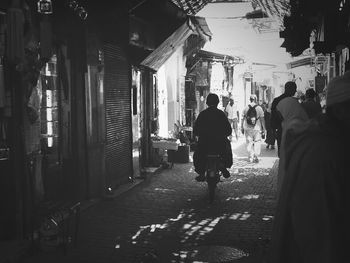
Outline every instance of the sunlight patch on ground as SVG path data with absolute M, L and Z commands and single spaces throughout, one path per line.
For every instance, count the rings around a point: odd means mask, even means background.
M 252 215 L 247 212 L 243 212 L 245 213 L 235 213 L 229 216 L 228 219 L 235 220 L 239 220 L 243 221 L 248 219 L 248 218 Z
M 259 195 L 255 195 L 251 194 L 250 195 L 246 195 L 241 197 L 229 197 L 225 200 L 227 201 L 236 200 L 245 200 L 258 199 L 259 197 Z
M 182 210 L 176 218 L 170 218 L 166 220 L 163 224 L 153 224 L 144 226 L 140 226 L 138 231 L 131 237 L 130 243 L 133 245 L 140 243 L 147 244 L 149 237 L 155 233 L 155 232 L 163 230 L 170 227 L 181 220 L 187 221 L 179 228 L 179 237 L 181 238 L 180 243 L 186 243 L 191 239 L 196 242 L 204 238 L 208 233 L 212 232 L 217 224 L 223 219 L 228 219 L 232 215 L 226 214 L 219 217 L 213 218 L 209 218 L 203 219 L 199 221 L 193 220 L 188 220 L 193 217 L 194 213 L 193 209 L 191 209 L 186 211 Z M 239 220 L 246 220 L 251 216 L 246 212 L 238 215 Z M 115 249 L 120 249 L 121 245 L 118 241 L 115 245 Z
M 163 193 L 168 192 L 173 192 L 176 190 L 172 189 L 160 188 L 156 188 L 153 190 L 158 191 Z
M 229 181 L 232 183 L 238 183 L 236 182 L 240 183 L 243 182 L 249 178 L 234 178 Z
M 182 250 L 176 253 L 176 252 L 171 254 L 176 257 L 178 257 L 170 262 L 179 263 L 191 262 L 195 263 L 222 262 L 231 262 L 238 259 L 249 256 L 249 254 L 240 249 L 232 247 L 222 246 L 209 245 L 207 246 L 201 246 L 193 247 L 192 249 Z
M 194 173 L 195 171 L 194 172 L 194 167 L 192 165 L 190 169 L 189 168 L 189 173 Z
M 177 252 L 172 253 L 172 255 L 175 259 L 168 262 L 188 262 L 189 258 L 193 260 L 189 262 L 211 262 L 206 260 L 206 258 L 211 258 L 219 253 L 222 257 L 226 253 L 228 257 L 230 256 L 236 259 L 249 256 L 249 254 L 239 249 L 231 247 L 211 246 L 199 246 L 209 233 L 211 233 L 220 222 L 222 220 L 235 220 L 246 221 L 252 216 L 249 212 L 237 213 L 225 213 L 221 216 L 210 218 L 211 217 L 198 220 L 190 220 L 194 217 L 195 213 L 194 209 L 183 209 L 176 217 L 166 219 L 163 224 L 152 224 L 138 227 L 139 229 L 126 243 L 116 242 L 115 247 L 116 250 L 121 251 L 120 249 L 128 245 L 134 246 L 138 245 L 145 246 L 149 246 L 154 238 L 160 235 L 161 237 L 164 233 L 161 231 L 167 231 L 172 227 L 178 229 L 179 242 L 182 244 L 191 244 L 192 249 L 185 250 L 183 249 Z M 248 200 L 253 199 L 258 199 L 260 195 L 247 195 L 240 198 Z M 261 220 L 267 221 L 272 219 L 272 216 L 264 215 Z M 122 240 L 119 236 L 116 240 Z
M 274 217 L 275 216 L 268 215 L 264 215 L 262 219 L 264 221 L 269 221 L 273 219 Z
M 236 158 L 233 158 L 233 164 L 231 169 L 248 168 L 258 168 L 271 169 L 275 162 L 277 158 L 278 157 L 259 157 L 259 163 L 255 163 L 251 162 L 248 161 L 248 157 L 240 157 Z

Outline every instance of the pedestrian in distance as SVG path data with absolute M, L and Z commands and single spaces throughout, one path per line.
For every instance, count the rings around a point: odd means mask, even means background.
M 238 142 L 238 128 L 239 116 L 239 112 L 237 108 L 237 106 L 232 98 L 231 99 L 230 97 L 229 102 L 225 108 L 225 112 L 227 116 L 229 122 L 235 134 L 236 139 Z M 232 134 L 230 137 L 232 138 Z
M 342 76 L 333 78 L 327 86 L 326 113 L 320 115 L 315 119 L 310 120 L 308 125 L 304 125 L 304 129 L 296 133 L 287 133 L 287 142 L 285 167 L 286 171 L 276 209 L 273 226 L 270 255 L 270 263 L 290 263 L 311 262 L 324 263 L 347 262 L 350 227 L 348 213 L 350 196 L 349 195 L 349 169 L 350 157 L 348 153 L 350 146 L 349 136 L 350 130 L 350 70 Z
M 243 111 L 242 115 L 243 115 L 241 127 L 241 132 L 245 135 L 249 162 L 253 162 L 258 163 L 261 150 L 262 135 L 265 136 L 265 125 L 264 114 L 263 110 L 260 106 L 256 104 L 256 99 L 257 101 L 256 95 L 250 95 L 250 102 L 246 108 Z
M 317 102 L 316 99 L 317 94 L 316 93 L 314 89 L 310 88 L 306 90 L 305 97 L 305 101 L 301 104 L 309 117 L 310 118 L 314 118 L 318 116 L 318 115 L 322 113 L 322 109 L 320 103 Z
M 264 114 L 266 133 L 266 140 L 265 138 L 266 148 L 269 149 L 275 149 L 275 141 L 276 143 L 275 132 L 273 128 L 272 130 L 271 123 L 271 104 L 270 102 L 267 106 L 265 112 L 264 110 Z
M 287 97 L 292 97 L 295 95 L 297 88 L 295 82 L 289 81 L 285 83 L 285 89 L 284 93 L 274 99 L 271 106 L 271 118 L 270 123 L 273 130 L 274 128 L 276 137 L 278 150 L 278 157 L 280 154 L 280 149 L 282 134 L 282 127 L 281 125 L 282 121 L 280 117 L 280 114 L 278 113 L 276 108 L 278 103 L 283 99 Z
M 219 101 L 218 95 L 211 93 L 207 95 L 206 103 L 208 108 L 202 111 L 198 116 L 194 123 L 193 134 L 198 137 L 198 141 L 196 149 L 193 156 L 195 171 L 199 174 L 196 178 L 197 181 L 205 181 L 205 174 L 207 158 L 207 154 L 219 154 L 222 158 L 222 163 L 219 169 L 225 178 L 229 178 L 230 172 L 225 168 L 231 168 L 233 161 L 231 144 L 228 138 L 232 133 L 232 128 L 224 112 L 217 108 Z

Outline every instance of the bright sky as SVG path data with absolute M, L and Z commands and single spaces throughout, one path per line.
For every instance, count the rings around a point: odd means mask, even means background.
M 243 16 L 248 12 L 254 11 L 253 10 L 250 3 L 209 3 L 196 15 L 205 17 L 209 27 L 213 35 L 212 40 L 204 46 L 204 50 L 224 54 L 243 57 L 248 62 L 263 63 L 281 65 L 291 61 L 292 59 L 285 49 L 280 47 L 283 41 L 283 39 L 279 37 L 279 32 L 267 33 L 263 33 L 261 34 L 254 31 L 248 20 L 239 18 L 237 19 L 218 19 L 218 17 L 232 17 Z

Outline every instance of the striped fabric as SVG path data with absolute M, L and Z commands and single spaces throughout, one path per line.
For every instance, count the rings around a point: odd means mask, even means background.
M 173 3 L 183 10 L 189 15 L 195 15 L 208 3 L 212 1 L 210 0 L 172 0 Z
M 327 90 L 326 105 L 329 106 L 350 100 L 350 71 L 346 71 L 344 75 L 333 78 L 329 83 L 327 87 Z
M 290 15 L 290 5 L 289 0 L 252 0 L 252 2 L 256 5 L 257 5 L 271 17 L 275 18 L 281 27 L 283 26 L 283 20 L 284 16 L 286 16 Z

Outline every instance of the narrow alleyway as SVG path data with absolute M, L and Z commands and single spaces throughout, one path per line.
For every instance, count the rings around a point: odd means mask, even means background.
M 276 150 L 267 150 L 262 144 L 262 156 L 260 164 L 249 164 L 246 157 L 244 141 L 241 137 L 238 142 L 233 142 L 234 162 L 232 170 L 233 175 L 219 183 L 216 194 L 216 199 L 213 204 L 208 204 L 206 183 L 199 183 L 194 180 L 195 174 L 191 163 L 185 164 L 175 164 L 173 168 L 164 170 L 150 177 L 144 182 L 138 185 L 127 192 L 113 199 L 102 201 L 82 212 L 77 248 L 69 248 L 67 255 L 63 256 L 62 249 L 38 254 L 33 257 L 28 257 L 22 262 L 121 262 L 125 263 L 130 262 L 263 262 L 272 224 L 275 202 L 274 194 L 276 182 L 275 176 L 269 173 L 276 159 Z

